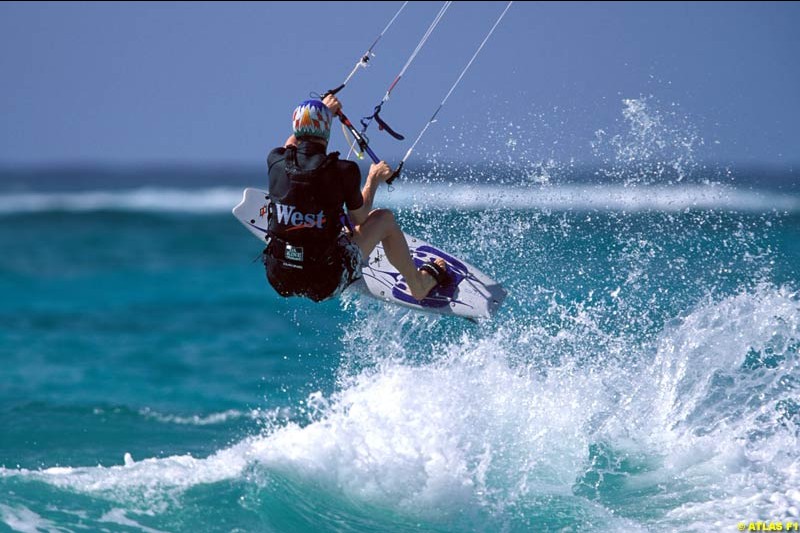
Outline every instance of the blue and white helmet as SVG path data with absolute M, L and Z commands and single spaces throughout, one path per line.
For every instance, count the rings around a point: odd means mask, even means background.
M 292 123 L 294 135 L 298 138 L 302 136 L 312 136 L 321 138 L 327 141 L 329 140 L 331 127 L 333 116 L 330 110 L 320 100 L 312 99 L 302 102 L 294 111 L 292 117 Z

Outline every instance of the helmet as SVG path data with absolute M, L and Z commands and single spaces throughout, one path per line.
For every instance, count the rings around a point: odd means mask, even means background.
M 330 132 L 333 116 L 330 110 L 320 100 L 312 99 L 302 102 L 294 111 L 292 117 L 292 123 L 294 135 L 298 138 L 302 136 L 313 136 L 321 138 L 328 142 L 330 136 Z

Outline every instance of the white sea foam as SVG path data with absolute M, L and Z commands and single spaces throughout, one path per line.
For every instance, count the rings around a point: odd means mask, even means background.
M 651 431 L 668 449 L 661 471 L 654 475 L 663 479 L 682 479 L 703 488 L 711 497 L 686 500 L 666 515 L 674 524 L 710 525 L 732 528 L 739 522 L 797 520 L 800 507 L 800 493 L 796 489 L 800 480 L 800 414 L 796 394 L 800 369 L 800 301 L 797 294 L 784 289 L 773 291 L 761 286 L 755 294 L 743 293 L 698 309 L 662 335 L 654 368 L 657 391 L 653 421 L 658 431 Z
M 46 519 L 24 506 L 11 506 L 0 503 L 0 519 L 12 530 L 24 533 L 55 532 L 63 530 L 49 520 Z
M 138 461 L 125 452 L 122 466 L 70 467 L 55 467 L 38 470 L 0 468 L 0 477 L 21 476 L 30 479 L 44 482 L 61 489 L 93 494 L 122 503 L 138 512 L 163 512 L 182 491 L 198 485 L 213 483 L 239 477 L 250 459 L 247 452 L 247 440 L 238 445 L 218 452 L 208 457 L 201 459 L 187 455 L 164 458 L 149 458 Z
M 97 520 L 100 522 L 104 522 L 111 523 L 131 528 L 148 533 L 165 533 L 164 531 L 147 527 L 137 522 L 129 517 L 124 509 L 114 508 L 103 515 Z
M 478 210 L 496 208 L 525 209 L 548 209 L 558 211 L 624 211 L 631 212 L 650 211 L 673 212 L 689 209 L 750 212 L 793 211 L 800 209 L 800 198 L 776 193 L 747 191 L 718 185 L 688 185 L 672 187 L 660 186 L 629 186 L 565 185 L 532 189 L 516 187 L 445 185 L 415 186 L 404 191 L 392 193 L 396 196 L 386 201 L 400 207 L 416 205 Z
M 259 459 L 306 473 L 364 498 L 382 500 L 415 509 L 467 504 L 475 501 L 492 508 L 518 506 L 545 496 L 571 497 L 577 480 L 591 470 L 589 445 L 603 444 L 628 461 L 642 461 L 636 472 L 621 471 L 626 481 L 615 498 L 623 509 L 634 500 L 637 508 L 664 513 L 656 522 L 681 529 L 699 529 L 701 523 L 735 527 L 739 519 L 765 517 L 784 521 L 797 515 L 800 460 L 796 416 L 781 410 L 781 405 L 792 400 L 800 361 L 800 300 L 787 289 L 763 287 L 716 302 L 708 302 L 663 331 L 651 362 L 611 362 L 583 366 L 567 363 L 554 367 L 512 364 L 511 360 L 530 360 L 530 340 L 545 333 L 534 326 L 508 329 L 480 341 L 468 339 L 442 356 L 444 362 L 417 367 L 395 362 L 380 365 L 376 371 L 363 374 L 331 400 L 327 416 L 306 428 L 288 427 L 255 444 Z M 777 357 L 780 366 L 746 369 L 745 359 L 755 353 Z M 551 348 L 569 341 L 570 331 L 563 331 L 551 338 Z M 641 495 L 653 492 L 660 507 Z M 606 475 L 616 474 L 612 464 Z
M 318 411 L 314 421 L 304 426 L 289 424 L 266 435 L 250 438 L 201 460 L 188 456 L 125 461 L 125 466 L 47 469 L 39 471 L 3 470 L 0 475 L 31 477 L 65 489 L 101 494 L 147 509 L 192 486 L 251 476 L 253 465 L 354 499 L 428 517 L 482 510 L 494 516 L 515 516 L 505 511 L 524 509 L 535 515 L 538 503 L 558 500 L 609 527 L 661 527 L 693 531 L 712 525 L 727 528 L 748 520 L 791 520 L 800 510 L 800 461 L 796 404 L 791 408 L 800 364 L 800 299 L 788 289 L 760 286 L 722 300 L 708 301 L 666 327 L 651 347 L 628 346 L 635 359 L 621 362 L 617 357 L 547 363 L 549 354 L 537 352 L 544 343 L 554 350 L 573 341 L 571 328 L 550 334 L 535 324 L 512 323 L 481 340 L 467 335 L 456 344 L 438 347 L 442 355 L 423 365 L 394 356 L 357 374 L 332 396 L 312 395 L 307 403 Z M 599 445 L 610 451 L 611 459 L 602 467 L 589 451 Z M 606 479 L 622 478 L 613 488 Z M 593 317 L 582 316 L 583 326 Z
M 533 187 L 468 184 L 413 184 L 413 186 L 399 186 L 391 193 L 382 193 L 376 202 L 380 205 L 395 208 L 421 207 L 425 208 L 475 210 L 503 208 L 526 210 L 545 209 L 560 211 L 653 211 L 674 212 L 689 209 L 749 212 L 800 211 L 800 196 L 767 191 L 753 191 L 718 185 L 682 185 L 678 186 L 568 185 Z M 0 215 L 31 213 L 108 211 L 213 214 L 228 212 L 241 200 L 241 189 L 220 187 L 192 190 L 149 188 L 114 191 L 7 193 L 0 194 Z
M 125 211 L 196 213 L 215 213 L 230 209 L 241 199 L 241 191 L 232 188 L 180 189 L 146 187 L 127 190 L 94 190 L 75 192 L 43 192 L 5 193 L 0 196 L 0 214 L 59 212 Z
M 255 420 L 263 419 L 266 415 L 264 412 L 257 410 L 243 411 L 232 409 L 221 412 L 202 415 L 198 415 L 182 416 L 157 412 L 147 408 L 139 411 L 142 416 L 164 423 L 168 423 L 180 425 L 192 425 L 201 426 L 221 424 L 234 420 L 245 418 Z

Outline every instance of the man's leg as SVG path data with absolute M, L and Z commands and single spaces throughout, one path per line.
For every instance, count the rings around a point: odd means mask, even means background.
M 396 221 L 392 212 L 386 209 L 377 209 L 372 211 L 364 222 L 355 228 L 353 240 L 359 247 L 364 257 L 368 257 L 378 243 L 382 242 L 387 257 L 390 262 L 400 273 L 408 283 L 410 292 L 415 299 L 422 300 L 436 285 L 435 279 L 426 272 L 418 270 L 413 262 L 405 237 Z M 444 269 L 446 263 L 439 258 L 436 262 Z

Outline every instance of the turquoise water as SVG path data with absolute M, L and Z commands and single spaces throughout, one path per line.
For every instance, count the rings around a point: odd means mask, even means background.
M 797 395 L 800 318 L 797 266 L 800 262 L 800 197 L 787 193 L 689 185 L 477 186 L 454 183 L 380 193 L 408 232 L 441 244 L 501 281 L 511 293 L 497 317 L 482 324 L 418 314 L 353 295 L 321 304 L 277 298 L 255 259 L 260 246 L 228 212 L 241 195 L 237 188 L 3 193 L 0 197 L 0 428 L 0 528 L 22 531 L 368 531 L 700 530 L 711 525 L 731 530 L 740 521 L 796 520 L 800 500 L 800 402 Z
M 510 291 L 496 318 L 478 324 L 416 313 L 352 294 L 321 304 L 275 296 L 257 260 L 261 246 L 230 214 L 244 186 L 265 186 L 263 172 L 233 179 L 234 169 L 58 169 L 0 173 L 0 531 L 322 531 L 734 531 L 741 524 L 800 522 L 800 189 L 793 173 L 748 174 L 699 165 L 702 142 L 683 118 L 641 99 L 624 101 L 623 121 L 597 133 L 590 146 L 598 164 L 586 170 L 538 156 L 551 148 L 536 145 L 537 137 L 492 117 L 445 132 L 443 143 L 481 159 L 473 164 L 444 165 L 433 152 L 427 166 L 409 170 L 391 193 L 382 188 L 375 205 L 393 207 L 404 229 L 480 267 Z

